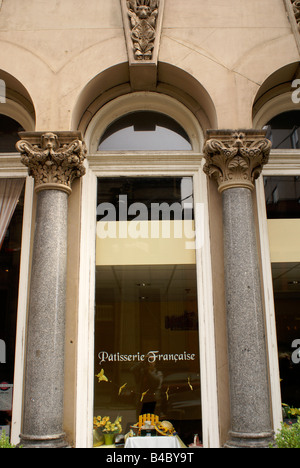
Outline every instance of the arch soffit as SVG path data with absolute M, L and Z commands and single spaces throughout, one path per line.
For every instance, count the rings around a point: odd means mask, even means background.
M 260 88 L 255 98 L 253 108 L 253 127 L 259 129 L 260 129 L 275 116 L 287 111 L 296 110 L 300 110 L 300 103 L 295 101 L 293 98 L 293 94 L 297 89 L 292 87 L 294 80 L 300 79 L 300 62 L 293 62 L 277 70 L 266 79 Z
M 1 81 L 5 99 L 0 103 L 0 114 L 8 116 L 16 121 L 27 131 L 33 131 L 35 128 L 35 111 L 33 102 L 27 90 L 20 81 L 9 73 L 1 69 L 0 72 L 0 77 Z
M 84 134 L 90 135 L 90 131 L 94 118 L 103 107 L 115 99 L 127 96 L 129 100 L 129 95 L 139 97 L 140 103 L 138 104 L 136 100 L 132 99 L 131 104 L 131 108 L 138 110 L 135 105 L 141 106 L 141 96 L 151 95 L 155 100 L 156 110 L 158 111 L 164 107 L 163 100 L 170 103 L 176 101 L 183 111 L 184 108 L 192 114 L 194 119 L 203 130 L 210 128 L 217 128 L 217 122 L 216 111 L 212 100 L 205 88 L 193 77 L 183 70 L 167 64 L 158 64 L 158 82 L 155 89 L 147 89 L 135 92 L 131 88 L 129 75 L 128 62 L 107 69 L 95 77 L 82 89 L 75 106 L 72 115 L 72 123 L 71 127 L 78 129 Z M 184 129 L 189 133 L 188 129 L 183 125 Z M 167 107 L 165 111 L 167 114 Z

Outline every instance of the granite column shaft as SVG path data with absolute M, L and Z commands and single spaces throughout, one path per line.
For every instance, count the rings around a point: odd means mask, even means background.
M 230 396 L 231 402 L 231 426 L 230 439 L 227 443 L 227 447 L 267 447 L 272 438 L 270 410 L 268 367 L 265 339 L 265 330 L 259 266 L 253 208 L 252 193 L 248 188 L 237 187 L 223 191 L 223 215 L 225 270 L 227 321 L 229 361 Z
M 85 150 L 83 144 L 78 138 L 79 134 L 70 132 L 46 133 L 29 133 L 23 132 L 17 146 L 22 156 L 22 161 L 29 169 L 29 174 L 34 177 L 37 196 L 37 208 L 31 274 L 26 350 L 25 389 L 21 443 L 26 448 L 59 448 L 68 447 L 63 429 L 64 399 L 65 336 L 65 313 L 66 293 L 68 197 L 71 192 L 71 184 L 74 178 L 84 175 L 83 161 L 85 157 Z
M 31 278 L 27 341 L 26 383 L 25 388 L 23 430 L 21 438 L 23 444 L 32 445 L 38 444 L 64 446 L 66 441 L 63 432 L 64 374 L 65 311 L 66 275 L 67 247 L 67 228 L 68 196 L 66 192 L 55 190 L 45 190 L 38 193 L 35 237 L 34 242 Z
M 254 181 L 260 175 L 263 165 L 267 163 L 271 145 L 264 137 L 264 132 L 248 131 L 209 131 L 205 149 L 206 159 L 205 172 L 217 181 L 220 193 L 222 192 L 225 279 L 228 349 L 231 414 L 231 430 L 225 447 L 234 448 L 253 448 L 268 447 L 272 439 L 271 407 L 269 392 L 269 381 L 263 304 L 252 192 L 254 188 Z

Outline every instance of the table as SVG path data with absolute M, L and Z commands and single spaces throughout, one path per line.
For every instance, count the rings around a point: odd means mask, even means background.
M 172 449 L 181 449 L 185 446 L 183 444 L 177 436 L 160 436 L 156 437 L 128 437 L 125 444 L 125 448 L 128 449 L 136 448 L 137 449 L 145 449 L 150 448 L 159 449 L 163 448 Z

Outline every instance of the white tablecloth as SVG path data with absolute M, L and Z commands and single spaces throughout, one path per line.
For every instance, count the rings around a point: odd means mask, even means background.
M 159 448 L 177 449 L 182 447 L 177 437 L 169 436 L 163 436 L 159 437 L 128 437 L 128 438 L 125 444 L 125 448 L 135 448 L 137 449 L 152 448 L 161 449 Z

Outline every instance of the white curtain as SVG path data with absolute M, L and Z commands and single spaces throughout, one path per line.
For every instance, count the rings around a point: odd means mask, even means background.
M 13 215 L 24 185 L 24 179 L 0 179 L 0 250 L 1 250 L 4 239 L 12 217 Z

